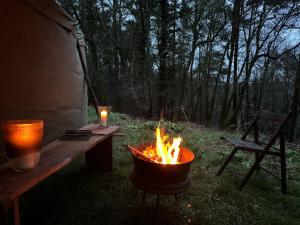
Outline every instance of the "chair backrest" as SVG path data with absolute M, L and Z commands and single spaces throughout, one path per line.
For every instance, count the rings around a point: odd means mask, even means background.
M 260 110 L 257 114 L 250 126 L 242 137 L 242 139 L 245 139 L 252 129 L 254 132 L 254 141 L 258 143 L 260 142 L 264 143 L 263 142 L 259 140 L 259 124 L 263 125 L 264 129 L 269 129 L 273 131 L 269 133 L 270 135 L 266 144 L 269 145 L 275 144 L 274 143 L 279 135 L 281 134 L 282 130 L 287 123 L 288 120 L 291 114 L 291 112 L 287 113 L 289 114 L 284 114 L 276 113 L 264 110 Z M 271 122 L 272 124 L 271 126 L 266 123 L 265 123 L 261 120 L 265 120 L 267 122 Z M 265 136 L 266 134 L 268 132 L 265 132 Z
M 261 110 L 258 114 L 258 115 L 260 119 L 270 120 L 274 122 L 280 123 L 284 122 L 288 114 L 281 114 L 268 111 L 264 110 Z

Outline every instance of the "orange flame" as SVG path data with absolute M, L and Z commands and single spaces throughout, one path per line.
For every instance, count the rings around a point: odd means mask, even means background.
M 169 142 L 169 138 L 167 134 L 166 136 L 163 131 L 158 127 L 155 132 L 156 136 L 156 142 L 155 146 L 148 146 L 143 152 L 144 156 L 151 159 L 153 161 L 164 164 L 178 164 L 178 158 L 180 151 L 180 144 L 182 140 L 182 138 L 181 137 L 173 138 L 173 142 Z

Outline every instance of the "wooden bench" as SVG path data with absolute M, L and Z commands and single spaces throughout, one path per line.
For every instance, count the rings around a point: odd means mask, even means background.
M 65 166 L 81 153 L 85 153 L 86 165 L 88 169 L 107 172 L 112 171 L 113 162 L 112 159 L 112 137 L 119 128 L 118 126 L 112 126 L 100 129 L 99 125 L 91 124 L 80 128 L 86 130 L 92 130 L 93 136 L 88 140 L 78 140 L 66 141 L 56 140 L 43 147 L 38 167 L 32 170 L 25 172 L 15 172 L 10 168 L 8 162 L 0 166 L 0 203 L 1 209 L 0 224 L 7 224 L 9 221 L 9 213 L 11 208 L 13 211 L 13 220 L 15 225 L 19 225 L 20 223 L 19 205 L 18 200 L 21 195 L 51 175 Z

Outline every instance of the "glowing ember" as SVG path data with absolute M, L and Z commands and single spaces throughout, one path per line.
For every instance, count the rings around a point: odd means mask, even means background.
M 155 132 L 156 136 L 156 143 L 157 144 L 148 146 L 143 152 L 144 156 L 147 158 L 151 159 L 151 161 L 154 161 L 158 163 L 167 164 L 176 164 L 181 163 L 178 161 L 178 157 L 180 152 L 180 144 L 182 140 L 182 138 L 181 137 L 173 138 L 172 142 L 169 141 L 169 139 L 168 135 L 164 134 L 164 131 L 158 127 Z

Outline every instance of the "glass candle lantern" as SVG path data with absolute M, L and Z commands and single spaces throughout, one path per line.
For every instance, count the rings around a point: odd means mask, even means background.
M 108 111 L 104 110 L 100 112 L 100 116 L 101 124 L 103 127 L 107 127 L 107 112 Z
M 12 121 L 6 121 L 1 123 L 2 140 L 5 151 L 10 165 L 16 171 L 22 171 L 35 168 L 38 164 L 40 156 L 40 152 L 43 136 L 43 120 L 14 120 Z
M 108 127 L 108 122 L 109 114 L 111 110 L 111 106 L 98 106 L 98 112 L 100 119 L 99 117 L 100 123 L 100 125 L 103 127 Z

